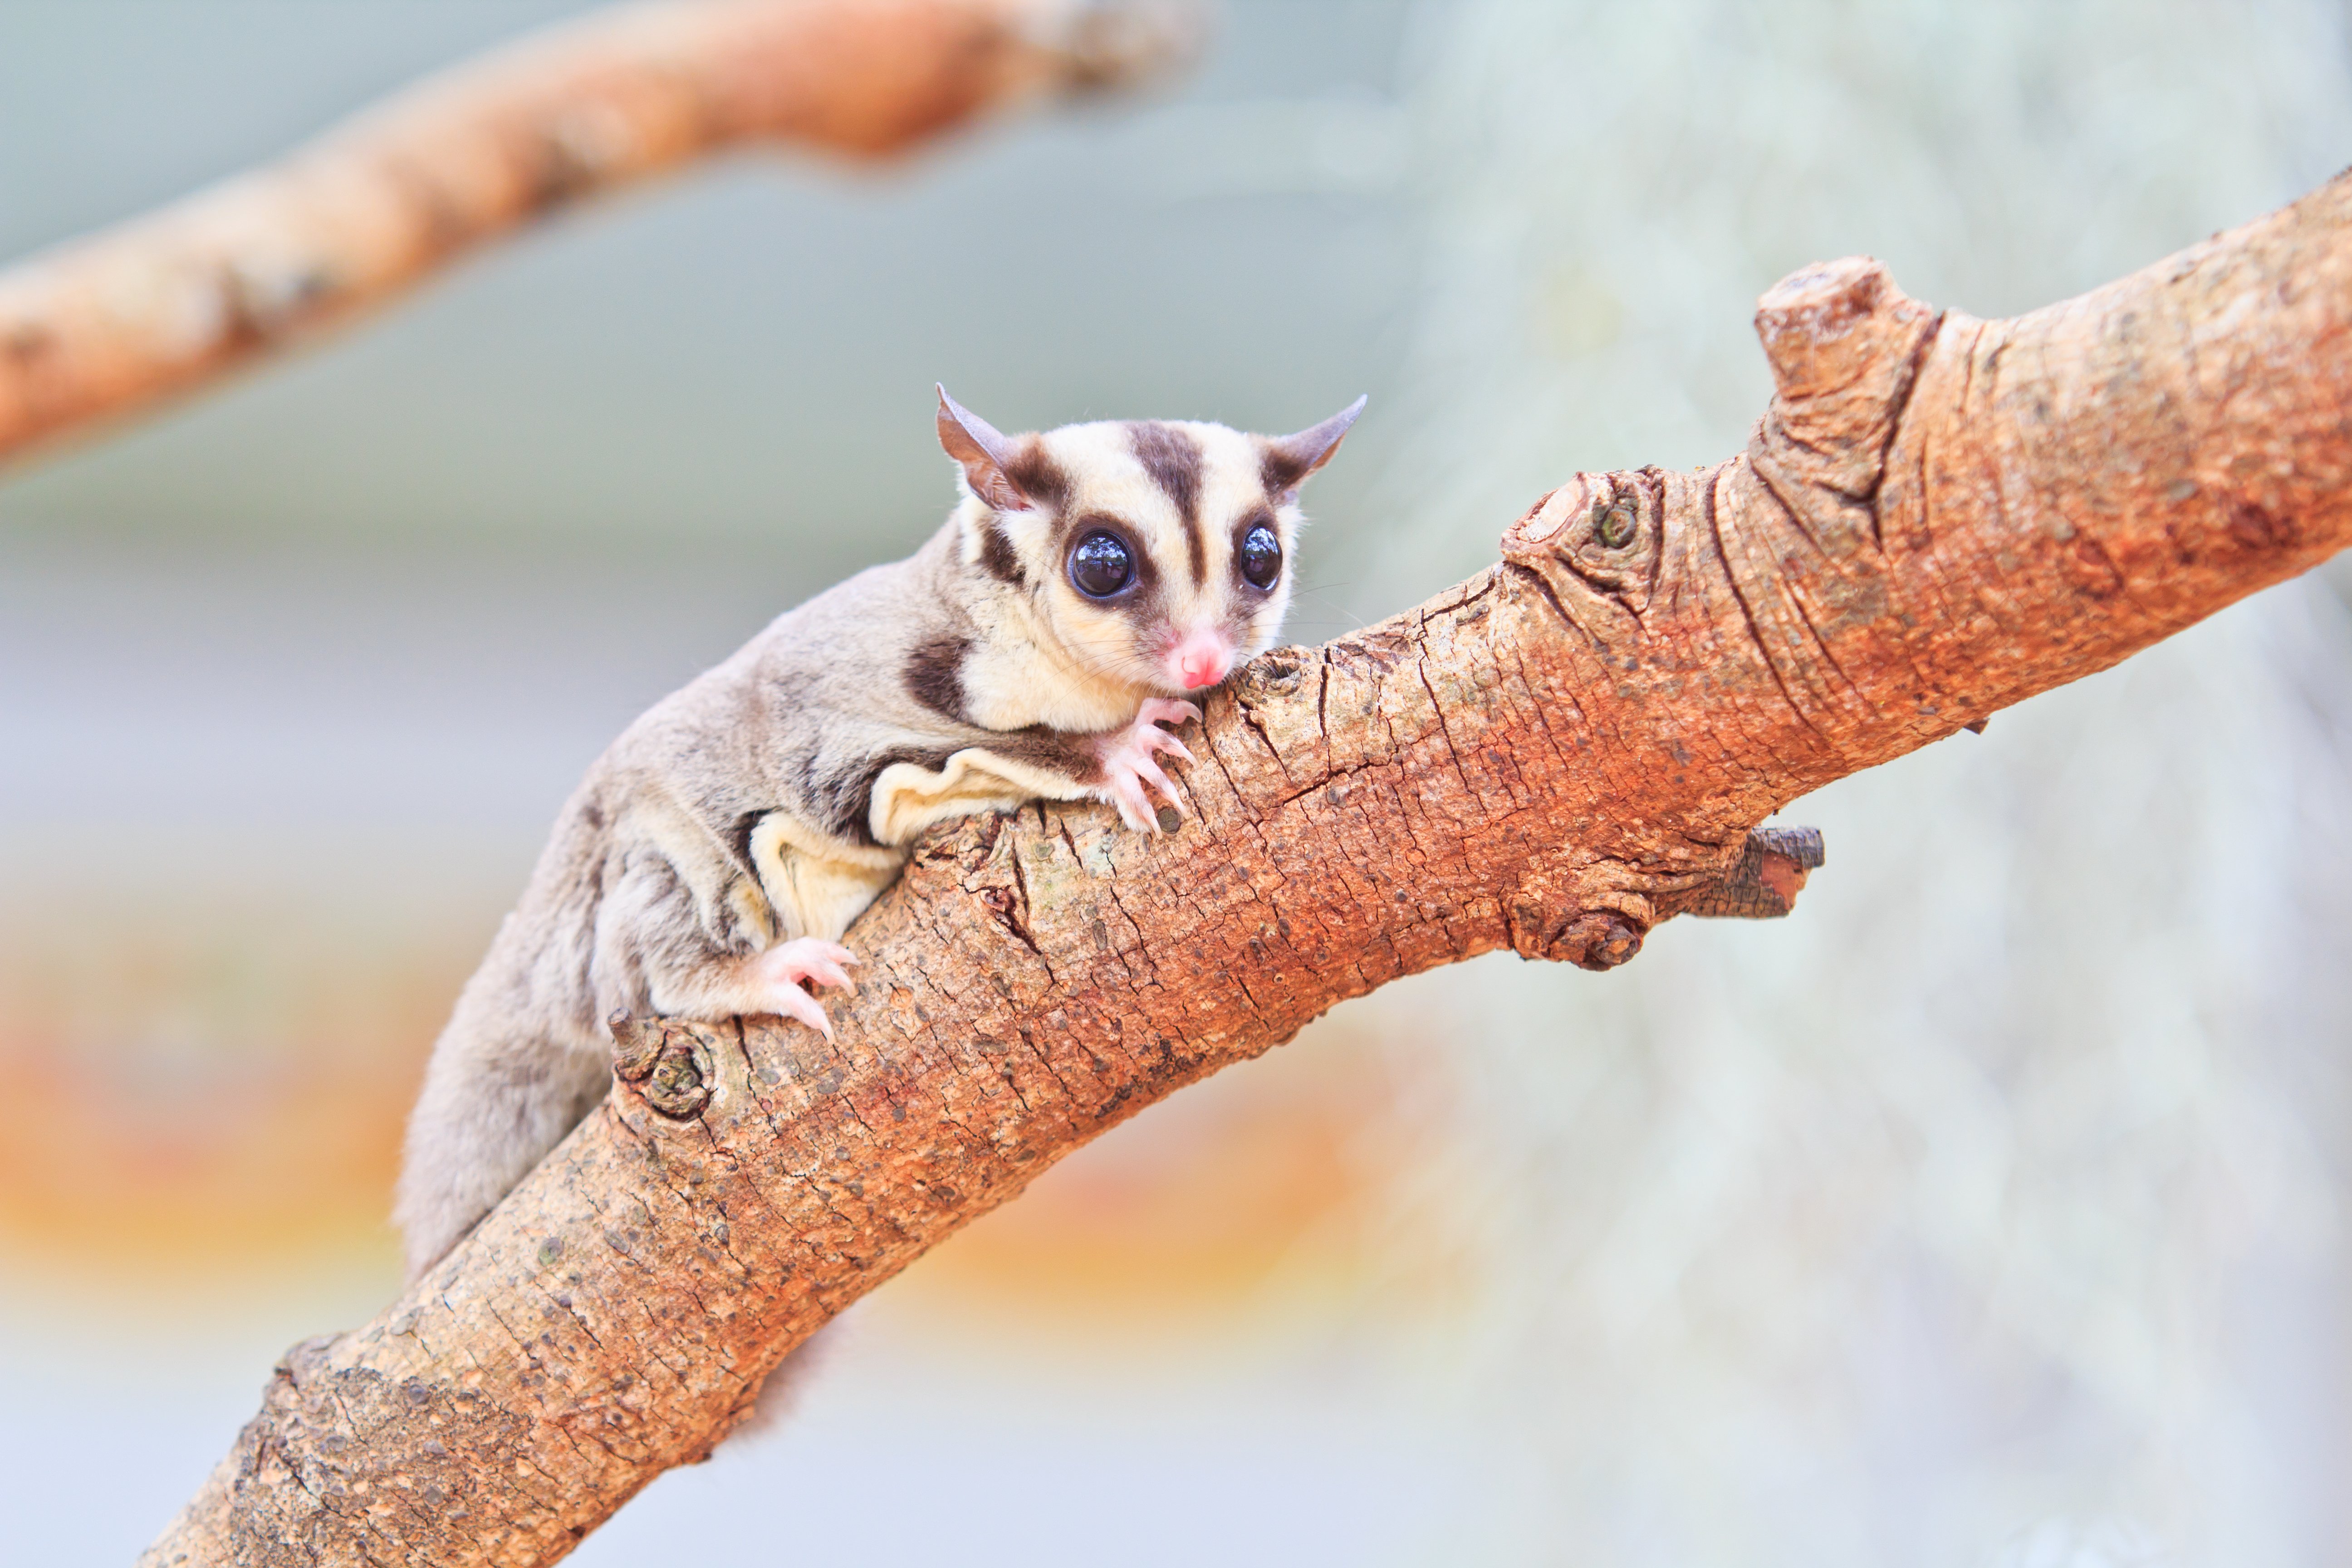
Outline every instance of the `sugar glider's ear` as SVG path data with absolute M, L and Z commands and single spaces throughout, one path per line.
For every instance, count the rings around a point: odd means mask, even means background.
M 1268 493 L 1286 500 L 1310 476 L 1328 460 L 1368 403 L 1363 395 L 1340 412 L 1308 428 L 1286 437 L 1264 437 L 1263 479 Z
M 937 387 L 940 402 L 937 421 L 938 437 L 946 453 L 961 464 L 972 491 L 998 510 L 1025 510 L 1034 505 L 1006 472 L 1013 456 L 1013 444 L 984 419 L 958 405 L 940 384 Z

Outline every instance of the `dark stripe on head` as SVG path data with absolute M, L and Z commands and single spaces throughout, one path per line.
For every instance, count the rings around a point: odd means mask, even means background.
M 1151 479 L 1173 501 L 1186 531 L 1192 576 L 1196 584 L 1206 582 L 1205 544 L 1200 523 L 1199 508 L 1204 456 L 1198 443 L 1187 433 L 1169 425 L 1154 422 L 1135 422 L 1129 426 L 1131 448 Z
M 958 721 L 964 721 L 964 692 L 960 671 L 971 646 L 969 638 L 941 637 L 920 644 L 909 653 L 902 676 L 907 690 L 920 705 Z
M 1034 503 L 1058 510 L 1066 505 L 1071 490 L 1070 478 L 1048 454 L 1042 437 L 1034 436 L 1027 437 L 1003 470 L 1022 493 Z
M 999 520 L 992 515 L 981 524 L 981 561 L 985 569 L 1001 582 L 1018 586 L 1025 581 L 1021 563 L 1009 537 Z

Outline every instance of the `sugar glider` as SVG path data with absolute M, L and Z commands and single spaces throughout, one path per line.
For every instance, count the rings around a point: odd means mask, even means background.
M 845 986 L 854 959 L 839 939 L 897 874 L 919 832 L 941 819 L 1044 799 L 1107 801 L 1134 830 L 1156 831 L 1154 795 L 1176 804 L 1158 756 L 1190 757 L 1168 727 L 1199 717 L 1190 701 L 1274 640 L 1290 597 L 1299 485 L 1332 456 L 1365 401 L 1296 435 L 1268 438 L 1207 423 L 1098 422 L 1006 437 L 940 389 L 938 437 L 961 468 L 961 500 L 940 531 L 909 560 L 869 569 L 782 616 L 733 656 L 644 714 L 599 758 L 562 809 L 550 843 L 436 1044 L 409 1125 L 395 1207 L 413 1278 L 442 1258 L 603 1097 L 609 1079 L 614 1012 L 704 1019 L 769 1014 L 832 1033 L 810 986 Z

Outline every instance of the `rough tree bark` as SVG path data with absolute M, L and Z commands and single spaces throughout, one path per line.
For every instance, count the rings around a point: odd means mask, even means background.
M 1266 654 L 1211 700 L 1182 832 L 1153 843 L 1118 831 L 1104 811 L 1035 807 L 938 833 L 853 934 L 867 963 L 860 995 L 835 1007 L 838 1044 L 774 1024 L 630 1028 L 612 1097 L 458 1251 L 370 1325 L 298 1346 L 277 1370 L 257 1417 L 147 1561 L 155 1563 L 547 1563 L 665 1468 L 705 1456 L 770 1367 L 826 1319 L 1082 1142 L 1174 1089 L 1283 1041 L 1331 1005 L 1407 973 L 1498 949 L 1606 967 L 1675 912 L 1780 903 L 1804 854 L 1766 855 L 1748 831 L 1791 798 L 2095 670 L 2326 558 L 2352 537 L 2343 483 L 2352 458 L 2352 180 L 2341 179 L 2294 206 L 2083 298 L 2004 322 L 1936 310 L 1902 296 L 1876 262 L 1852 259 L 1800 271 L 1766 295 L 1756 320 L 1779 388 L 1746 453 L 1696 472 L 1579 473 L 1508 527 L 1501 563 L 1398 618 L 1322 647 Z
M 1125 87 L 1182 61 L 1199 40 L 1199 11 L 1181 0 L 677 0 L 601 13 L 425 81 L 341 125 L 283 161 L 0 273 L 0 458 L 191 387 L 382 303 L 483 242 L 589 196 L 733 146 L 776 141 L 864 158 L 888 155 L 998 109 L 1048 94 Z

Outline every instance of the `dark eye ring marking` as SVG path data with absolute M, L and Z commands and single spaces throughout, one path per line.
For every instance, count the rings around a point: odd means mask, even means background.
M 1071 551 L 1068 560 L 1068 576 L 1073 585 L 1085 596 L 1099 600 L 1115 597 L 1135 584 L 1137 574 L 1134 552 L 1129 542 L 1108 529 L 1094 528 L 1083 534 Z
M 1279 578 L 1283 563 L 1283 553 L 1278 536 L 1269 524 L 1260 521 L 1248 528 L 1241 541 L 1235 557 L 1238 570 L 1244 581 L 1261 591 L 1270 591 Z

